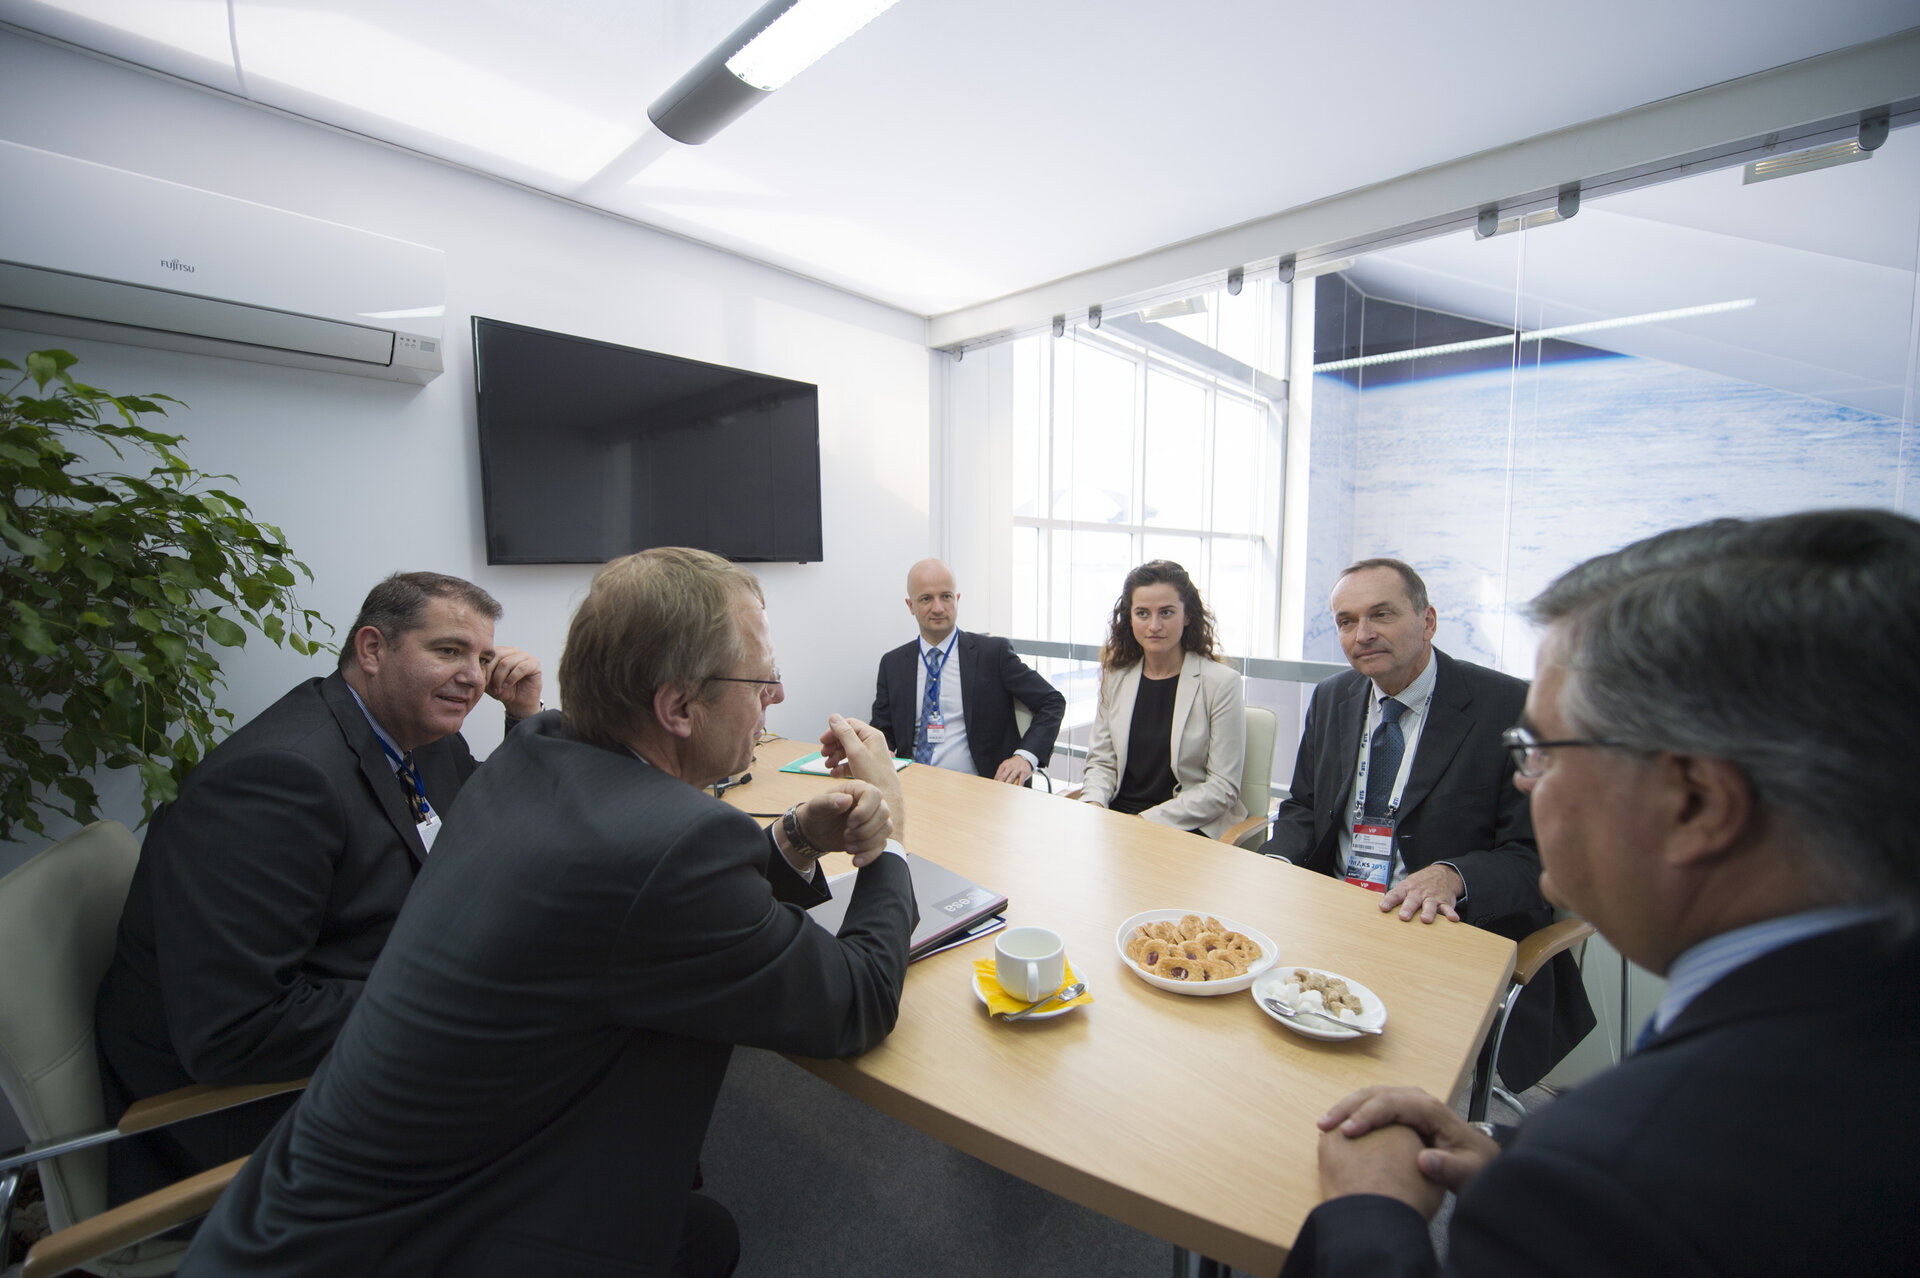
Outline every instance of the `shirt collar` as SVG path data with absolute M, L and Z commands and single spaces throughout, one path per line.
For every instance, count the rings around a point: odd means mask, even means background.
M 1392 697 L 1411 711 L 1419 711 L 1435 688 L 1437 673 L 1437 659 L 1430 649 L 1427 664 L 1410 684 Z M 1372 690 L 1372 709 L 1377 713 L 1379 705 L 1385 698 L 1378 685 L 1370 682 Z
M 370 713 L 357 692 L 349 683 L 348 688 L 354 700 L 384 748 L 383 751 L 391 769 L 397 772 L 401 766 L 401 761 L 406 752 L 400 750 L 395 742 Z
M 1735 970 L 1775 950 L 1815 936 L 1867 922 L 1887 912 L 1883 906 L 1874 905 L 1826 907 L 1778 917 L 1725 932 L 1696 944 L 1676 958 L 1668 971 L 1666 991 L 1655 1013 L 1653 1025 L 1657 1032 L 1666 1030 L 1699 995 Z
M 938 647 L 946 650 L 946 656 L 951 657 L 960 632 L 956 626 L 949 636 L 938 645 L 929 645 L 922 635 L 918 639 L 919 650 L 923 657 Z

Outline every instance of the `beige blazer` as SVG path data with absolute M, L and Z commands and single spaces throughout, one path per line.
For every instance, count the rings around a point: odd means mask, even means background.
M 1245 758 L 1245 720 L 1241 678 L 1230 667 L 1189 652 L 1184 655 L 1175 702 L 1170 743 L 1176 790 L 1171 800 L 1140 813 L 1144 818 L 1179 829 L 1197 829 L 1215 838 L 1247 815 L 1239 795 Z M 1121 671 L 1103 674 L 1100 701 L 1089 746 L 1082 799 L 1105 806 L 1115 794 L 1126 767 L 1129 731 L 1141 676 L 1140 662 Z

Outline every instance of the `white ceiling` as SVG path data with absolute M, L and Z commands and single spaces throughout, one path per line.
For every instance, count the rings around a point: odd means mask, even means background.
M 1362 6 L 1236 0 L 904 0 L 701 148 L 674 148 L 626 184 L 583 185 L 648 131 L 646 106 L 757 6 L 749 0 L 0 0 L 0 20 L 610 210 L 926 315 L 943 313 L 1448 160 L 1893 33 L 1915 23 L 1913 0 L 1643 0 L 1514 9 L 1428 0 L 1381 0 Z M 1687 208 L 1608 212 L 1687 225 Z

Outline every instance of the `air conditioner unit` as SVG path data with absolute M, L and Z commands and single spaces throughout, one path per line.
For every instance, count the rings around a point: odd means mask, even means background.
M 30 147 L 0 141 L 0 326 L 423 384 L 443 372 L 444 255 L 440 250 Z

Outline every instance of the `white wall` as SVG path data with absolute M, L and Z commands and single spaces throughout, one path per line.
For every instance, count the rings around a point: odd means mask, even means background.
M 202 91 L 28 39 L 0 33 L 0 137 L 435 246 L 447 253 L 447 373 L 425 387 L 0 330 L 0 355 L 59 345 L 81 357 L 76 376 L 119 393 L 162 391 L 187 402 L 166 426 L 187 435 L 187 456 L 202 470 L 233 474 L 257 518 L 278 524 L 317 578 L 303 599 L 343 630 L 370 584 L 396 568 L 429 568 L 472 578 L 496 595 L 507 609 L 496 639 L 534 650 L 547 666 L 549 705 L 566 621 L 592 574 L 589 566 L 489 567 L 484 561 L 468 317 L 476 314 L 816 383 L 820 386 L 825 562 L 760 567 L 789 699 L 770 713 L 770 727 L 790 735 L 817 735 L 830 709 L 867 713 L 878 654 L 910 633 L 898 582 L 911 561 L 930 552 L 930 367 L 923 320 L 763 266 Z M 307 674 L 330 668 L 257 640 L 225 662 L 231 688 L 224 702 L 243 722 Z M 491 701 L 475 712 L 466 734 L 479 754 L 499 741 L 501 712 Z M 137 816 L 134 788 L 117 777 L 114 816 Z M 0 848 L 0 873 L 44 843 Z

